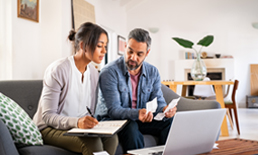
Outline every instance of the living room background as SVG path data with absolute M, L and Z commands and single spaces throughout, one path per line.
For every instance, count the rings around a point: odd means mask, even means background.
M 233 78 L 240 80 L 240 85 L 238 91 L 237 101 L 241 107 L 245 107 L 245 99 L 246 95 L 250 95 L 250 70 L 249 65 L 257 63 L 258 51 L 258 30 L 253 28 L 251 24 L 258 21 L 258 0 L 231 0 L 225 1 L 219 0 L 161 0 L 98 0 L 85 0 L 95 6 L 95 13 L 96 23 L 111 30 L 113 39 L 117 34 L 126 37 L 129 31 L 137 26 L 145 29 L 154 28 L 158 28 L 158 32 L 151 34 L 153 40 L 152 45 L 151 52 L 146 60 L 157 67 L 161 75 L 162 80 L 172 79 L 170 65 L 173 60 L 183 59 L 183 53 L 186 51 L 170 39 L 175 36 L 185 38 L 196 41 L 208 34 L 213 34 L 215 38 L 214 43 L 203 50 L 213 57 L 216 52 L 222 55 L 232 55 L 234 58 L 235 74 Z M 40 0 L 39 19 L 39 23 L 34 22 L 17 17 L 17 0 L 0 0 L 0 73 L 0 80 L 42 79 L 46 68 L 50 63 L 57 59 L 70 55 L 71 47 L 66 38 L 71 27 L 71 0 Z M 118 57 L 115 45 L 112 42 L 113 50 L 108 52 L 112 55 L 110 61 Z

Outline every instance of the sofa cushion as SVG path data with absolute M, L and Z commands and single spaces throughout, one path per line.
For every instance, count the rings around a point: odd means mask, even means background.
M 13 139 L 15 143 L 18 143 L 28 145 L 43 145 L 43 142 L 42 137 L 38 129 L 26 112 L 16 103 L 12 100 L 6 96 L 1 93 L 0 94 L 0 119 L 4 122 L 12 136 Z

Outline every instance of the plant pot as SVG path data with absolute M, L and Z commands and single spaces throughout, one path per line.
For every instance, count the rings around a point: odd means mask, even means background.
M 204 61 L 201 59 L 200 54 L 201 53 L 197 53 L 197 56 L 192 66 L 191 72 L 191 76 L 194 81 L 201 81 L 206 77 L 207 71 Z

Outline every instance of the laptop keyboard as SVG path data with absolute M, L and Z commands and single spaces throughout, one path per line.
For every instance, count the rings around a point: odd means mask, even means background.
M 163 151 L 158 152 L 150 153 L 148 154 L 150 155 L 162 155 L 163 153 Z

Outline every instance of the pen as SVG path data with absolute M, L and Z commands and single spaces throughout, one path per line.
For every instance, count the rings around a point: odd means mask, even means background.
M 88 112 L 91 116 L 91 117 L 95 118 L 92 113 L 90 109 L 89 109 L 87 105 L 86 108 Z

